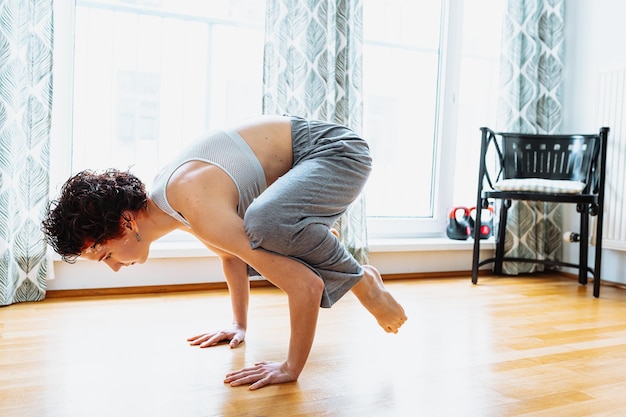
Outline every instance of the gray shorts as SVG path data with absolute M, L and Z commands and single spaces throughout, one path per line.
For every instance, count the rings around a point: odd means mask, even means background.
M 244 216 L 244 225 L 253 248 L 260 248 L 293 258 L 306 265 L 323 279 L 325 286 L 320 307 L 330 307 L 355 285 L 363 275 L 363 269 L 348 251 L 330 231 L 332 225 L 360 195 L 371 171 L 371 159 L 367 143 L 350 129 L 327 122 L 311 121 L 292 116 L 293 168 L 267 188 L 248 208 Z

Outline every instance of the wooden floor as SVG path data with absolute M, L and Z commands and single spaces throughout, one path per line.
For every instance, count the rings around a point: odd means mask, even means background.
M 273 288 L 254 288 L 250 308 L 250 327 L 245 345 L 233 350 L 224 345 L 204 350 L 187 346 L 186 337 L 205 330 L 218 329 L 230 321 L 229 302 L 225 291 L 195 292 L 133 296 L 55 299 L 0 308 L 0 417 L 45 417 L 330 416 L 477 416 L 626 416 L 626 290 L 603 286 L 600 300 L 591 297 L 592 286 L 582 287 L 570 278 L 551 276 L 544 278 L 481 278 L 477 286 L 471 285 L 469 277 L 388 281 L 388 287 L 405 306 L 409 320 L 398 335 L 385 334 L 350 293 L 330 310 L 321 310 L 316 340 L 308 363 L 298 382 L 249 391 L 244 387 L 232 388 L 222 383 L 225 373 L 260 360 L 284 359 L 287 346 L 288 324 L 286 297 Z

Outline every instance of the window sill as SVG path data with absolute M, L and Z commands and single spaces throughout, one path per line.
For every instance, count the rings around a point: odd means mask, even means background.
M 465 251 L 473 249 L 473 239 L 469 239 L 465 241 L 453 240 L 445 238 L 399 238 L 397 239 L 371 239 L 369 247 L 370 253 L 407 252 L 455 251 Z M 150 258 L 177 258 L 194 257 L 217 256 L 198 242 L 155 242 L 152 246 L 150 252 Z M 481 242 L 481 249 L 491 249 L 495 248 L 495 240 L 492 238 Z
M 370 253 L 399 252 L 419 252 L 442 251 L 464 251 L 473 249 L 474 239 L 469 239 L 464 241 L 445 238 L 404 238 L 392 239 L 388 238 L 386 239 L 371 239 L 369 243 Z M 495 248 L 495 242 L 494 237 L 481 242 L 481 249 L 491 249 Z
M 469 239 L 465 241 L 455 240 L 444 238 L 399 238 L 395 239 L 387 238 L 382 239 L 370 239 L 369 253 L 418 252 L 449 251 L 471 251 L 473 248 L 474 239 Z M 154 259 L 189 258 L 216 257 L 217 255 L 198 242 L 194 241 L 178 242 L 165 241 L 163 242 L 156 242 L 151 245 L 150 253 L 149 257 Z M 491 238 L 481 242 L 481 249 L 495 249 L 495 240 Z M 54 261 L 61 261 L 60 255 L 53 253 L 52 257 Z

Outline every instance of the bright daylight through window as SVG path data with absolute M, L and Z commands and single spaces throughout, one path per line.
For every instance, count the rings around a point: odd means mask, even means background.
M 53 184 L 62 182 L 72 172 L 87 168 L 129 168 L 150 186 L 155 173 L 184 145 L 209 129 L 227 126 L 237 120 L 261 113 L 265 0 L 123 0 L 77 1 L 73 9 L 59 6 L 54 18 L 65 24 L 58 28 L 73 27 L 73 33 L 55 43 L 55 55 L 67 57 L 55 63 L 55 87 L 61 87 L 65 76 L 71 96 L 55 100 L 66 105 L 55 106 L 55 111 L 69 113 L 66 142 L 53 136 L 59 172 L 53 172 Z M 487 36 L 477 16 L 498 13 L 494 0 L 363 0 L 364 34 L 363 56 L 364 110 L 363 134 L 371 146 L 375 163 L 366 196 L 371 236 L 418 236 L 443 234 L 442 219 L 454 200 L 453 194 L 461 195 L 467 205 L 475 174 L 455 171 L 454 154 L 476 152 L 466 143 L 457 150 L 457 137 L 469 143 L 478 143 L 478 127 L 492 123 L 494 103 L 493 93 L 496 78 L 499 26 Z M 463 170 L 475 169 L 471 162 L 460 162 Z M 467 182 L 471 176 L 471 183 L 452 186 L 454 181 Z M 470 92 L 475 97 L 471 103 L 465 99 Z

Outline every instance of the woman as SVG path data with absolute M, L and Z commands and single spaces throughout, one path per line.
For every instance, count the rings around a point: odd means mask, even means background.
M 384 287 L 379 272 L 373 266 L 360 266 L 339 241 L 331 229 L 335 221 L 360 194 L 372 169 L 367 143 L 347 128 L 333 124 L 286 116 L 263 116 L 242 123 L 232 129 L 213 132 L 193 143 L 177 158 L 158 174 L 152 191 L 148 196 L 143 183 L 130 173 L 114 170 L 103 172 L 84 171 L 70 178 L 63 186 L 59 199 L 51 202 L 43 227 L 48 243 L 69 263 L 78 257 L 104 262 L 114 271 L 147 260 L 150 244 L 164 235 L 177 229 L 189 232 L 220 257 L 232 302 L 233 324 L 222 331 L 201 334 L 188 339 L 191 344 L 207 348 L 227 339 L 233 349 L 245 340 L 249 292 L 248 265 L 288 295 L 291 334 L 287 358 L 283 363 L 265 362 L 227 374 L 225 381 L 233 386 L 250 384 L 250 389 L 297 380 L 306 362 L 313 342 L 319 307 L 330 307 L 350 289 L 385 331 L 396 333 L 406 319 L 403 308 Z

